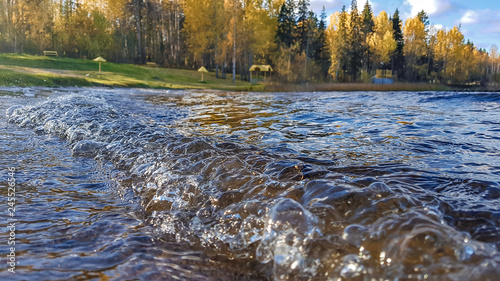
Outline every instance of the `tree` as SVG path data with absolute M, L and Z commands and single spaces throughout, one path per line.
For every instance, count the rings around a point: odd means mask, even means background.
M 228 13 L 225 9 L 224 4 L 224 0 L 212 0 L 212 7 L 211 11 L 213 14 L 212 18 L 213 22 L 211 28 L 213 35 L 213 47 L 211 47 L 213 54 L 213 58 L 215 65 L 215 74 L 216 78 L 220 78 L 219 71 L 220 65 L 225 65 L 227 58 L 227 44 L 223 41 L 225 41 L 228 30 L 227 24 L 229 20 L 232 13 Z M 222 72 L 222 77 L 225 78 L 225 72 L 226 70 L 224 66 Z
M 429 30 L 429 24 L 430 26 L 429 18 L 427 14 L 424 10 L 422 10 L 417 14 L 417 18 L 423 23 L 425 27 L 425 30 L 428 34 Z
M 326 40 L 331 59 L 331 65 L 329 69 L 329 72 L 337 82 L 345 81 L 346 77 L 346 73 L 348 66 L 348 53 L 349 45 L 347 35 L 348 37 L 348 29 L 347 22 L 349 17 L 343 5 L 341 13 L 337 12 L 330 17 L 330 24 L 326 32 Z
M 495 83 L 500 82 L 500 56 L 497 45 L 492 45 L 490 49 L 490 55 L 489 53 L 490 61 L 491 76 L 491 80 Z
M 360 69 L 362 65 L 362 58 L 364 54 L 365 44 L 366 40 L 364 39 L 364 35 L 361 29 L 362 25 L 362 21 L 359 13 L 357 9 L 357 4 L 356 0 L 352 0 L 351 5 L 351 10 L 349 20 L 347 41 L 350 46 L 348 54 L 349 72 L 351 77 L 351 81 L 355 81 L 359 78 Z
M 25 1 L 27 5 L 23 6 L 23 13 L 25 17 L 23 30 L 24 34 L 23 39 L 24 44 L 22 52 L 39 53 L 43 50 L 52 49 L 52 40 L 54 29 L 53 19 L 54 15 L 54 6 L 52 1 L 48 0 L 41 0 L 39 1 Z
M 376 68 L 386 68 L 390 66 L 391 55 L 395 52 L 397 47 L 397 43 L 393 36 L 394 32 L 393 30 L 392 23 L 389 19 L 386 12 L 382 10 L 375 20 L 374 32 L 369 36 L 368 40 L 371 51 L 373 54 L 373 61 Z
M 329 67 L 331 63 L 330 60 L 330 55 L 328 49 L 327 43 L 326 22 L 326 11 L 324 6 L 320 16 L 320 20 L 318 26 L 318 35 L 313 43 L 313 48 L 314 52 L 313 57 L 315 61 L 319 64 L 320 70 L 320 75 L 322 80 L 327 79 Z
M 404 53 L 406 61 L 406 76 L 408 80 L 415 81 L 420 81 L 426 77 L 427 69 L 426 61 L 422 64 L 422 59 L 427 53 L 427 34 L 425 30 L 425 26 L 418 16 L 416 17 L 407 19 L 405 23 L 403 31 L 404 37 Z
M 240 32 L 242 40 L 242 70 L 245 81 L 250 79 L 249 67 L 257 61 L 261 64 L 266 64 L 270 63 L 270 53 L 276 49 L 276 43 L 275 36 L 277 33 L 277 18 L 272 15 L 278 11 L 270 11 L 263 0 L 243 0 L 242 15 L 242 27 Z M 272 4 L 268 2 L 267 5 Z
M 393 37 L 396 42 L 396 49 L 394 53 L 391 58 L 392 70 L 400 77 L 402 77 L 404 73 L 404 66 L 405 62 L 404 53 L 404 39 L 402 31 L 402 22 L 400 18 L 398 9 L 396 9 L 394 14 L 392 17 L 393 32 Z
M 26 0 L 21 0 L 19 1 L 3 1 L 0 14 L 2 15 L 0 25 L 0 33 L 1 37 L 0 50 L 3 49 L 10 52 L 24 52 L 24 46 L 26 42 L 27 25 L 30 18 L 28 9 L 30 8 Z
M 375 24 L 373 18 L 373 14 L 372 9 L 368 1 L 365 2 L 364 8 L 362 12 L 363 26 L 363 30 L 364 34 L 368 37 L 374 30 Z
M 326 27 L 326 15 L 324 7 L 319 19 L 309 8 L 309 0 L 61 0 L 0 0 L 0 52 L 12 52 L 38 54 L 43 50 L 53 49 L 68 57 L 89 58 L 99 55 L 106 57 L 109 61 L 144 63 L 147 59 L 168 67 L 198 67 L 203 64 L 210 69 L 215 69 L 217 77 L 225 78 L 226 71 L 232 68 L 234 80 L 238 71 L 244 80 L 249 78 L 248 69 L 254 62 L 260 64 L 272 64 L 283 80 L 290 82 L 313 80 L 325 80 L 330 73 L 336 81 L 355 81 L 366 76 L 375 68 L 390 68 L 401 78 L 405 77 L 409 81 L 423 81 L 429 78 L 451 84 L 474 84 L 500 80 L 500 59 L 497 48 L 492 48 L 489 54 L 465 39 L 459 27 L 434 32 L 426 12 L 421 10 L 414 18 L 407 20 L 403 28 L 398 9 L 390 18 L 384 11 L 374 18 L 371 5 L 366 0 L 361 14 L 357 9 L 357 0 L 352 0 L 349 13 L 345 7 L 330 17 L 330 25 Z
M 442 82 L 447 83 L 458 84 L 470 81 L 472 77 L 477 76 L 476 73 L 482 71 L 474 68 L 481 58 L 478 58 L 479 54 L 475 53 L 475 48 L 471 42 L 464 43 L 464 37 L 459 28 L 455 26 L 447 32 L 444 30 L 439 30 L 437 34 L 434 50 L 438 72 L 438 76 Z
M 310 11 L 306 22 L 307 28 L 306 42 L 306 46 L 303 52 L 305 54 L 304 71 L 304 75 L 303 80 L 305 81 L 310 80 L 310 77 L 317 76 L 318 72 L 316 62 L 314 59 L 316 53 L 321 50 L 315 49 L 321 46 L 316 45 L 318 40 L 319 35 L 318 24 L 318 20 L 314 12 Z
M 295 11 L 295 5 L 293 0 L 288 0 L 282 4 L 278 17 L 278 25 L 276 39 L 279 45 L 283 44 L 284 46 L 289 47 L 294 44 L 294 32 L 296 27 L 295 14 L 294 9 Z
M 450 47 L 450 43 L 448 37 L 448 35 L 445 29 L 442 29 L 437 31 L 435 43 L 433 44 L 434 48 L 435 61 L 435 65 L 437 73 L 437 78 L 443 81 L 449 78 L 446 72 L 448 60 L 448 55 Z
M 137 62 L 141 64 L 145 64 L 146 60 L 146 54 L 145 50 L 142 26 L 142 12 L 141 12 L 143 4 L 143 0 L 132 0 L 133 6 L 134 16 L 136 28 L 137 42 Z
M 233 31 L 232 38 L 233 53 L 232 62 L 232 82 L 236 84 L 236 65 L 237 39 L 237 35 L 238 29 L 237 31 L 238 13 L 238 4 L 236 0 L 232 0 L 232 9 L 233 16 L 231 20 L 232 31 Z
M 308 12 L 309 4 L 309 0 L 299 0 L 298 3 L 297 23 L 296 32 L 296 37 L 300 47 L 300 51 L 306 51 L 307 46 L 308 42 L 308 36 L 310 32 L 309 27 L 310 29 L 309 22 L 309 10 Z
M 184 8 L 185 22 L 183 32 L 185 33 L 187 46 L 193 57 L 193 63 L 196 65 L 203 65 L 205 56 L 213 44 L 213 37 L 212 19 L 205 15 L 210 14 L 214 14 L 212 0 L 184 0 Z
M 369 72 L 371 70 L 373 61 L 371 59 L 371 51 L 369 47 L 368 41 L 372 34 L 374 30 L 374 24 L 372 8 L 367 0 L 364 6 L 362 13 L 362 26 L 364 39 L 363 44 L 363 56 L 362 58 L 364 70 L 365 72 Z

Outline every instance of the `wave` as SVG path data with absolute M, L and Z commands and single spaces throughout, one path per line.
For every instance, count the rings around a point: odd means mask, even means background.
M 415 180 L 419 171 L 401 164 L 373 167 L 337 167 L 335 162 L 300 156 L 293 157 L 276 149 L 267 149 L 245 143 L 200 135 L 187 136 L 173 126 L 164 126 L 181 114 L 176 108 L 160 113 L 161 118 L 151 118 L 151 114 L 143 114 L 139 105 L 126 102 L 110 94 L 88 90 L 51 97 L 35 105 L 10 107 L 6 112 L 10 122 L 32 129 L 37 133 L 57 136 L 69 143 L 74 156 L 112 162 L 116 168 L 123 171 L 122 186 L 132 190 L 139 197 L 147 222 L 159 230 L 166 239 L 186 242 L 203 250 L 209 256 L 258 262 L 265 277 L 277 280 L 295 280 L 310 279 L 347 280 L 417 278 L 432 276 L 436 279 L 465 280 L 493 280 L 499 273 L 500 257 L 497 237 L 490 234 L 498 228 L 498 215 L 485 221 L 491 227 L 472 238 L 471 233 L 479 228 L 467 228 L 468 233 L 450 221 L 464 221 L 470 218 L 470 214 L 463 220 L 447 217 L 456 210 L 434 190 L 422 189 Z M 364 176 L 351 179 L 354 174 Z M 484 242 L 476 239 L 484 236 Z

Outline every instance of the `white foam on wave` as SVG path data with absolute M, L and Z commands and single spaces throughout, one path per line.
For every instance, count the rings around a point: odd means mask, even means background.
M 167 128 L 136 112 L 125 111 L 114 90 L 83 90 L 46 99 L 36 105 L 11 107 L 5 112 L 10 121 L 41 133 L 54 135 L 69 141 L 74 156 L 96 157 L 108 160 L 130 177 L 131 188 L 141 199 L 148 221 L 168 236 L 207 248 L 232 258 L 253 258 L 270 267 L 275 280 L 294 280 L 327 276 L 333 280 L 346 280 L 356 278 L 382 278 L 395 279 L 407 276 L 404 271 L 409 264 L 419 268 L 419 277 L 433 271 L 433 264 L 425 263 L 428 259 L 439 265 L 443 256 L 460 265 L 453 269 L 462 272 L 481 263 L 471 257 L 479 255 L 492 264 L 497 264 L 498 251 L 481 243 L 461 240 L 461 232 L 444 224 L 444 214 L 437 208 L 431 213 L 425 212 L 418 195 L 408 196 L 409 188 L 397 190 L 384 183 L 376 182 L 362 188 L 354 185 L 340 184 L 331 179 L 345 176 L 335 174 L 326 167 L 307 164 L 297 159 L 288 159 L 277 153 L 271 154 L 264 150 L 243 144 L 219 143 L 209 137 L 187 137 L 176 130 Z M 304 180 L 302 171 L 317 171 L 319 180 Z M 185 104 L 197 104 L 196 95 L 183 98 Z M 418 230 L 405 222 L 410 219 L 420 223 Z M 141 94 L 136 90 L 120 90 L 121 94 Z M 424 262 L 411 264 L 414 253 Z M 444 254 L 434 252 L 441 247 Z

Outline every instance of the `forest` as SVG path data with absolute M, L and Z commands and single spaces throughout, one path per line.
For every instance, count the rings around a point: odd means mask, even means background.
M 216 73 L 217 78 L 226 79 L 230 72 L 244 80 L 250 80 L 249 67 L 254 64 L 272 65 L 274 80 L 291 83 L 318 82 L 369 82 L 378 70 L 390 70 L 391 76 L 399 81 L 411 82 L 440 83 L 452 85 L 474 85 L 500 82 L 500 59 L 498 48 L 493 45 L 489 51 L 476 47 L 473 42 L 466 40 L 459 27 L 438 30 L 430 24 L 428 15 L 423 11 L 413 18 L 402 20 L 398 10 L 389 14 L 384 11 L 375 16 L 367 0 L 362 10 L 358 10 L 356 0 L 352 0 L 351 5 L 329 16 L 324 11 L 319 16 L 311 11 L 309 0 L 0 0 L 0 52 L 11 53 L 42 54 L 43 50 L 55 50 L 63 57 L 90 59 L 101 56 L 112 62 L 144 64 L 151 61 L 164 67 L 194 69 L 203 66 Z

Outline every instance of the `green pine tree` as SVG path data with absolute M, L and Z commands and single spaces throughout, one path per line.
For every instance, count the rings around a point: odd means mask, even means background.
M 314 47 L 318 50 L 315 55 L 315 61 L 319 64 L 321 73 L 321 78 L 325 80 L 328 76 L 328 71 L 331 64 L 329 51 L 327 47 L 326 34 L 326 19 L 327 17 L 324 5 L 320 16 L 320 20 L 318 26 L 318 35 L 317 40 Z
M 401 78 L 404 73 L 404 67 L 405 61 L 403 52 L 404 46 L 404 40 L 402 32 L 402 22 L 400 18 L 398 9 L 396 9 L 394 14 L 391 20 L 393 24 L 393 29 L 394 31 L 393 36 L 397 44 L 396 50 L 391 58 L 392 66 L 392 70 Z
M 367 36 L 371 33 L 373 32 L 374 28 L 373 12 L 371 7 L 368 1 L 365 2 L 364 8 L 362 12 L 363 24 L 363 31 L 365 34 L 365 36 Z
M 306 51 L 307 47 L 309 30 L 308 31 L 309 26 L 308 22 L 309 16 L 309 0 L 300 0 L 298 1 L 297 26 L 297 32 L 296 36 L 300 46 L 300 52 Z
M 365 72 L 371 71 L 372 67 L 370 49 L 367 43 L 367 38 L 373 33 L 375 24 L 373 18 L 373 14 L 371 6 L 367 0 L 364 6 L 362 13 L 363 35 L 364 40 L 363 41 L 363 49 L 362 64 Z
M 281 7 L 280 11 L 278 15 L 278 26 L 277 30 L 276 39 L 278 45 L 283 45 L 289 47 L 294 44 L 295 40 L 294 36 L 294 32 L 296 27 L 295 14 L 295 4 L 293 0 L 287 0 Z
M 349 73 L 351 76 L 351 81 L 355 81 L 358 80 L 362 63 L 362 59 L 364 52 L 364 37 L 362 29 L 362 20 L 358 11 L 357 6 L 357 0 L 352 0 L 351 5 L 350 22 L 350 26 L 347 39 L 348 44 L 350 48 L 348 53 Z

